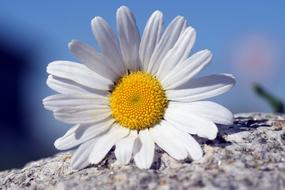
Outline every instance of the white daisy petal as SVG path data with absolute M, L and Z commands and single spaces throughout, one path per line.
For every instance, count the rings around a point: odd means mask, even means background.
M 167 89 L 166 94 L 169 100 L 177 101 L 182 102 L 191 102 L 199 100 L 201 100 L 213 97 L 224 93 L 228 91 L 234 86 L 235 82 L 235 80 L 233 76 L 228 74 L 221 74 L 217 75 L 212 75 L 204 77 L 193 79 L 190 82 L 179 87 L 182 89 L 168 90 Z
M 165 120 L 172 124 L 173 126 L 182 131 L 192 134 L 196 134 L 201 137 L 211 139 L 215 139 L 217 134 L 218 130 L 217 126 L 211 121 L 205 118 L 187 112 L 183 109 L 178 106 L 171 104 L 169 104 L 169 106 L 166 111 L 164 116 Z
M 197 160 L 201 159 L 203 155 L 203 151 L 199 143 L 190 135 L 185 133 L 180 133 L 185 136 L 184 137 L 184 138 L 181 137 L 181 141 L 183 139 L 184 141 L 184 143 L 189 155 L 193 160 Z
M 137 132 L 136 130 L 132 130 L 128 136 L 120 140 L 116 143 L 115 155 L 117 159 L 120 164 L 127 164 L 130 162 L 132 155 L 134 144 L 137 137 Z
M 71 52 L 78 58 L 80 62 L 87 66 L 90 69 L 103 77 L 104 77 L 111 80 L 111 81 L 115 81 L 119 76 L 116 72 L 118 69 L 118 65 L 111 62 L 102 54 L 97 52 L 95 49 L 88 45 L 82 42 L 76 40 L 72 40 L 68 45 Z
M 155 75 L 161 63 L 161 61 L 165 56 L 168 51 L 169 50 L 173 47 L 180 35 L 184 30 L 186 26 L 186 21 L 183 17 L 179 16 L 178 16 L 171 22 L 164 32 L 160 40 L 154 50 L 148 65 L 147 72 L 151 73 L 151 74 Z
M 179 130 L 174 127 L 172 126 L 174 125 L 169 124 L 169 127 L 173 129 L 172 130 L 176 131 L 175 132 L 175 133 L 179 139 L 186 149 L 190 157 L 194 160 L 198 160 L 203 156 L 203 152 L 200 145 L 199 144 L 192 136 L 184 132 L 179 131 Z
M 97 122 L 101 120 L 105 119 L 110 116 L 111 116 L 111 112 L 110 109 L 103 109 L 103 108 L 91 110 L 74 110 L 67 108 L 61 108 L 54 111 L 54 117 L 59 121 L 70 124 L 83 123 L 88 123 Z
M 149 169 L 151 166 L 153 161 L 154 155 L 154 147 L 155 149 L 154 143 L 151 137 L 150 133 L 148 129 L 144 129 L 139 132 L 139 140 L 141 144 L 139 151 L 135 153 L 134 158 L 135 163 L 138 168 L 143 169 Z
M 187 153 L 186 149 L 182 143 L 179 138 L 179 136 L 176 131 L 171 128 L 168 123 L 162 120 L 158 125 L 149 129 L 153 139 L 155 143 L 165 151 L 172 157 L 178 160 L 182 160 L 186 158 L 187 158 L 188 153 Z
M 175 68 L 166 70 L 164 76 L 160 76 L 162 85 L 163 85 L 165 89 L 174 89 L 186 83 L 189 83 L 190 79 L 197 74 L 206 66 L 209 64 L 212 58 L 212 53 L 208 50 L 204 50 L 196 53 L 186 60 L 177 64 Z
M 88 160 L 89 154 L 90 154 L 97 139 L 92 139 L 80 145 L 79 147 L 74 153 L 71 159 L 71 165 L 72 169 L 77 170 L 83 169 L 84 168 L 91 164 L 90 163 Z
M 171 102 L 168 104 L 173 104 L 173 106 L 178 106 L 186 112 L 190 114 L 192 114 L 200 116 L 209 120 L 210 120 L 215 123 L 227 125 L 231 125 L 233 122 L 233 114 L 226 108 L 214 102 L 208 101 L 199 101 L 195 102 L 186 103 L 176 102 Z
M 140 151 L 142 143 L 141 144 L 140 138 L 137 137 L 135 140 L 133 148 L 133 150 L 132 154 L 134 155 L 138 153 Z
M 54 117 L 58 120 L 67 123 L 71 124 L 84 123 L 90 123 L 99 121 L 106 118 L 111 115 L 111 111 L 109 105 L 108 107 L 108 102 L 105 97 L 101 97 L 97 95 L 89 94 L 82 94 L 66 95 L 59 94 L 53 95 L 48 97 L 43 100 L 43 103 L 46 109 L 54 111 Z
M 155 48 L 161 37 L 161 35 L 163 28 L 163 14 L 159 11 L 155 11 L 150 17 L 148 20 L 143 33 L 141 41 L 139 50 L 139 54 L 142 66 L 140 67 L 145 71 L 146 71 L 151 57 Z
M 49 64 L 47 68 L 47 72 L 52 75 L 62 78 L 66 79 L 71 80 L 84 86 L 101 90 L 109 90 L 113 84 L 114 83 L 110 80 L 106 79 L 92 71 L 82 64 L 80 64 L 68 61 L 54 61 Z
M 82 134 L 82 130 L 83 132 L 85 129 L 85 127 L 80 127 L 80 125 L 78 124 L 69 129 L 63 136 L 59 138 L 54 142 L 54 146 L 59 150 L 66 150 L 78 145 L 82 143 L 82 142 L 73 146 L 73 142 L 76 138 L 75 139 L 76 134 L 75 136 L 76 133 Z M 68 139 L 69 138 L 71 139 Z
M 134 70 L 138 70 L 140 65 L 138 52 L 139 52 L 140 39 L 140 35 L 137 27 L 135 18 L 131 11 L 125 6 L 121 6 L 117 11 L 117 29 L 118 27 L 120 45 L 122 56 L 125 64 L 128 69 L 134 71 Z
M 114 124 L 108 132 L 99 138 L 97 142 L 95 144 L 90 155 L 89 154 L 89 159 L 90 163 L 94 164 L 98 164 L 106 155 L 117 142 L 121 139 L 128 135 L 130 131 L 129 129 L 119 126 L 119 124 Z
M 67 131 L 65 135 L 57 139 L 54 144 L 55 147 L 60 150 L 66 150 L 72 148 L 81 144 L 85 142 L 102 134 L 108 130 L 114 122 L 114 120 L 110 118 L 99 122 L 91 124 L 86 124 L 76 125 L 69 130 Z
M 91 93 L 94 91 L 95 94 L 101 94 L 105 91 L 100 91 L 96 89 L 93 89 L 87 88 L 74 82 L 74 81 L 64 79 L 50 75 L 49 75 L 46 83 L 47 83 L 48 86 L 55 91 L 62 94 L 86 94 Z M 106 95 L 106 92 L 105 93 Z
M 169 50 L 165 56 L 161 61 L 161 63 L 156 74 L 159 79 L 163 79 L 171 71 L 181 62 L 185 60 L 188 57 L 193 46 L 196 38 L 196 34 L 195 30 L 191 27 L 187 27 L 181 35 L 175 44 L 173 48 Z M 175 83 L 174 81 L 171 82 Z
M 119 44 L 117 39 L 111 28 L 103 18 L 99 17 L 95 17 L 92 21 L 91 24 L 92 30 L 95 37 L 101 48 L 104 55 L 110 59 L 110 61 L 117 65 L 117 70 L 118 68 L 119 73 L 124 74 L 126 71 L 123 61 Z
M 85 107 L 90 109 L 95 107 L 99 108 L 106 109 L 110 106 L 108 106 L 109 101 L 108 101 L 107 97 L 101 96 L 94 94 L 55 94 L 57 95 L 52 95 L 47 97 L 43 99 L 43 103 L 44 107 L 48 110 L 54 111 L 59 109 L 66 108 L 64 109 L 71 108 L 69 109 L 83 108 Z

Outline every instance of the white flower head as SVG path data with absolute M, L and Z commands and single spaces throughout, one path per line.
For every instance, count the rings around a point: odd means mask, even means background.
M 204 138 L 215 139 L 218 131 L 216 124 L 233 124 L 233 115 L 229 110 L 220 105 L 210 101 L 202 100 L 224 93 L 232 88 L 235 82 L 234 76 L 227 74 L 219 74 L 196 78 L 196 74 L 211 62 L 212 55 L 209 50 L 202 50 L 190 56 L 191 50 L 195 41 L 196 33 L 192 27 L 187 25 L 186 20 L 182 17 L 177 15 L 164 30 L 163 23 L 163 16 L 160 11 L 156 11 L 152 14 L 147 22 L 141 38 L 136 23 L 135 18 L 129 8 L 122 6 L 117 11 L 117 22 L 118 38 L 104 19 L 96 16 L 91 23 L 93 33 L 101 49 L 101 53 L 81 41 L 70 41 L 69 46 L 72 53 L 77 57 L 81 64 L 69 61 L 55 61 L 49 64 L 47 68 L 48 75 L 47 86 L 59 93 L 48 97 L 43 100 L 44 107 L 53 112 L 55 118 L 60 121 L 74 125 L 65 135 L 55 141 L 55 147 L 60 150 L 64 150 L 78 147 L 73 156 L 71 164 L 73 169 L 80 169 L 92 164 L 97 164 L 101 162 L 114 145 L 115 147 L 115 155 L 119 163 L 127 164 L 133 159 L 138 168 L 145 169 L 150 168 L 153 161 L 156 144 L 172 157 L 178 160 L 182 160 L 189 157 L 195 160 L 200 159 L 203 154 L 201 147 L 191 135 L 196 135 Z

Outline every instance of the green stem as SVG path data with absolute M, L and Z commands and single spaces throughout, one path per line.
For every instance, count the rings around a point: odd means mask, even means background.
M 259 84 L 255 84 L 254 83 L 253 88 L 256 94 L 267 101 L 272 108 L 274 112 L 279 113 L 284 113 L 284 106 L 282 102 L 279 98 L 276 97 L 271 94 L 266 90 Z

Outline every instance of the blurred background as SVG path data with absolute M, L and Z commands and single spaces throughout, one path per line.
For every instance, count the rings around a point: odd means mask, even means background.
M 74 0 L 48 1 L 28 0 L 30 1 L 0 0 L 0 81 L 1 85 L 0 102 L 0 170 L 19 167 L 23 166 L 26 162 L 54 154 L 56 151 L 53 145 L 54 140 L 62 135 L 70 127 L 59 122 L 55 121 L 51 113 L 43 109 L 42 102 L 43 98 L 54 93 L 45 84 L 47 76 L 46 71 L 47 64 L 54 60 L 76 60 L 67 49 L 67 43 L 73 39 L 78 39 L 97 47 L 90 28 L 90 21 L 95 16 L 103 16 L 115 30 L 116 26 L 115 19 L 116 9 L 123 4 L 129 6 L 136 15 L 138 25 L 141 31 L 151 13 L 159 8 L 164 14 L 165 24 L 167 24 L 177 15 L 185 16 L 190 24 L 197 30 L 197 39 L 194 51 L 208 48 L 214 53 L 212 64 L 203 71 L 199 76 L 214 73 L 233 73 L 237 79 L 237 85 L 231 92 L 214 99 L 227 107 L 235 113 L 242 112 L 270 112 L 274 111 L 268 102 L 257 95 L 253 88 L 253 84 L 259 84 L 269 92 L 280 100 L 285 100 L 284 86 L 285 78 L 285 56 L 284 52 L 285 48 L 285 2 L 280 0 L 273 3 L 255 0 L 251 1 L 201 1 L 197 2 L 185 0 L 168 1 L 158 0 L 154 1 L 146 0 L 142 2 L 136 1 L 102 1 L 88 0 L 79 2 Z M 256 88 L 257 92 L 262 94 L 264 89 Z

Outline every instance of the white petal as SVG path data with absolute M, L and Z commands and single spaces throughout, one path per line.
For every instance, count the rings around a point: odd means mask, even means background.
M 172 105 L 174 104 L 169 104 L 168 108 L 167 108 L 164 116 L 165 120 L 172 124 L 174 126 L 178 129 L 182 131 L 184 131 L 191 134 L 196 134 L 201 137 L 211 139 L 215 139 L 218 131 L 217 126 L 211 121 L 205 118 L 189 113 L 186 112 L 178 106 Z
M 77 170 L 83 169 L 84 168 L 91 164 L 90 163 L 88 160 L 89 154 L 90 154 L 97 139 L 92 139 L 80 145 L 73 155 L 71 161 L 71 165 L 72 169 Z
M 59 93 L 64 94 L 86 94 L 91 93 L 100 94 L 104 94 L 108 93 L 106 91 L 102 91 L 95 89 L 87 88 L 73 81 L 64 79 L 50 75 L 49 75 L 47 80 L 47 84 L 50 88 Z
M 90 69 L 103 77 L 104 77 L 111 80 L 111 81 L 115 81 L 119 76 L 116 72 L 118 69 L 116 64 L 114 64 L 107 59 L 103 54 L 97 52 L 95 49 L 88 45 L 82 42 L 76 40 L 72 40 L 68 45 L 71 52 L 78 58 L 80 62 L 87 66 Z
M 112 119 L 106 119 L 106 120 L 91 124 L 86 124 L 76 125 L 69 130 L 67 131 L 65 135 L 57 139 L 54 143 L 55 147 L 60 150 L 66 150 L 72 148 L 93 138 L 97 136 L 102 134 L 108 130 L 114 122 L 114 120 Z
M 109 107 L 108 104 L 108 98 L 106 97 L 93 94 L 55 94 L 57 95 L 52 95 L 47 97 L 43 99 L 43 103 L 44 107 L 48 110 L 55 111 L 55 110 L 64 108 L 66 109 L 70 108 L 71 109 L 81 109 L 85 107 L 88 111 L 88 109 L 97 108 L 107 109 Z
M 220 74 L 218 75 L 212 75 L 204 77 L 193 79 L 190 82 L 179 87 L 182 89 L 168 90 L 167 89 L 166 94 L 169 100 L 184 102 L 191 102 L 199 100 L 201 100 L 213 97 L 224 93 L 228 91 L 234 86 L 235 82 L 235 80 L 233 76 L 228 74 Z
M 155 75 L 161 63 L 161 61 L 165 56 L 168 51 L 169 50 L 173 47 L 180 35 L 184 30 L 186 26 L 186 21 L 183 17 L 179 16 L 174 19 L 173 20 L 166 29 L 161 38 L 159 42 L 155 48 L 149 63 L 147 71 L 148 72 L 154 75 Z
M 71 124 L 84 123 L 90 123 L 99 121 L 104 119 L 111 115 L 111 111 L 106 97 L 101 96 L 93 94 L 74 94 L 70 95 L 62 94 L 53 95 L 48 97 L 43 100 L 43 103 L 46 109 L 54 111 L 54 117 L 58 120 L 67 123 Z
M 120 74 L 121 73 L 122 74 L 126 72 L 121 53 L 119 44 L 117 39 L 111 28 L 103 18 L 100 17 L 96 17 L 91 21 L 91 25 L 93 33 L 102 50 L 102 52 L 109 60 L 115 64 L 116 64 Z
M 166 72 L 164 76 L 160 76 L 161 82 L 162 83 L 164 88 L 167 89 L 174 89 L 185 83 L 189 82 L 192 77 L 199 73 L 203 68 L 209 64 L 212 58 L 212 53 L 208 50 L 204 50 L 196 53 L 186 60 L 176 65 L 176 67 L 167 71 Z
M 134 155 L 140 151 L 142 144 L 140 140 L 141 139 L 137 137 L 135 140 L 133 148 L 133 155 Z
M 180 131 L 174 127 L 170 123 L 169 127 L 173 129 L 171 130 L 174 131 L 178 138 L 177 140 L 181 142 L 186 149 L 189 155 L 193 160 L 197 160 L 203 157 L 203 152 L 200 145 L 199 144 L 192 136 L 184 132 Z
M 116 143 L 115 155 L 117 159 L 120 164 L 127 164 L 130 162 L 132 155 L 134 144 L 137 137 L 137 131 L 132 130 L 130 133 L 127 137 L 123 138 Z
M 140 35 L 137 27 L 135 18 L 131 11 L 125 6 L 121 6 L 117 11 L 117 26 L 119 34 L 119 38 L 121 51 L 124 62 L 126 66 L 129 70 L 138 70 L 140 65 L 138 52 L 139 52 L 140 39 Z
M 181 133 L 185 136 L 184 139 L 186 141 L 184 141 L 186 149 L 187 149 L 188 153 L 193 160 L 197 160 L 201 159 L 203 155 L 203 151 L 200 145 L 191 135 L 185 133 Z M 181 136 L 181 140 L 183 139 Z
M 173 48 L 169 50 L 165 56 L 161 61 L 161 63 L 158 69 L 157 76 L 161 81 L 165 76 L 169 74 L 169 72 L 173 70 L 179 63 L 183 61 L 188 57 L 193 46 L 196 38 L 196 34 L 195 30 L 191 27 L 187 27 L 181 35 L 175 44 Z
M 172 104 L 175 106 L 179 106 L 179 108 L 185 110 L 185 112 L 203 117 L 215 123 L 227 125 L 231 125 L 233 122 L 233 114 L 226 108 L 221 105 L 218 104 L 210 101 L 198 101 L 196 102 L 187 103 L 175 102 L 171 102 L 168 104 Z
M 134 155 L 134 160 L 138 168 L 143 169 L 149 169 L 151 166 L 153 161 L 154 155 L 154 150 L 155 148 L 154 143 L 151 137 L 150 133 L 148 129 L 146 129 L 139 132 L 139 141 L 141 144 L 139 151 Z
M 47 68 L 47 72 L 52 75 L 62 78 L 74 81 L 75 82 L 84 86 L 101 90 L 109 90 L 113 84 L 113 82 L 105 78 L 104 78 L 92 71 L 82 64 L 80 64 L 68 61 L 54 61 L 49 64 Z
M 156 144 L 169 154 L 172 157 L 178 160 L 182 160 L 186 158 L 188 154 L 185 147 L 184 146 L 180 140 L 178 135 L 176 131 L 171 128 L 168 123 L 163 120 L 160 123 L 152 128 L 150 128 L 150 132 Z
M 62 108 L 54 111 L 54 118 L 62 122 L 70 124 L 84 123 L 88 123 L 97 122 L 105 119 L 110 116 L 111 116 L 111 111 L 108 107 L 108 109 L 104 109 L 100 108 L 101 109 L 87 110 L 74 110 L 67 108 Z
M 89 157 L 89 161 L 93 164 L 98 164 L 106 155 L 115 144 L 122 138 L 123 138 L 129 134 L 129 129 L 122 127 L 117 124 L 114 124 L 108 132 L 99 138 L 94 147 Z
M 151 57 L 155 48 L 161 37 L 161 35 L 163 28 L 163 14 L 159 11 L 155 11 L 150 17 L 148 20 L 143 33 L 141 41 L 139 50 L 139 54 L 143 70 L 146 71 Z

